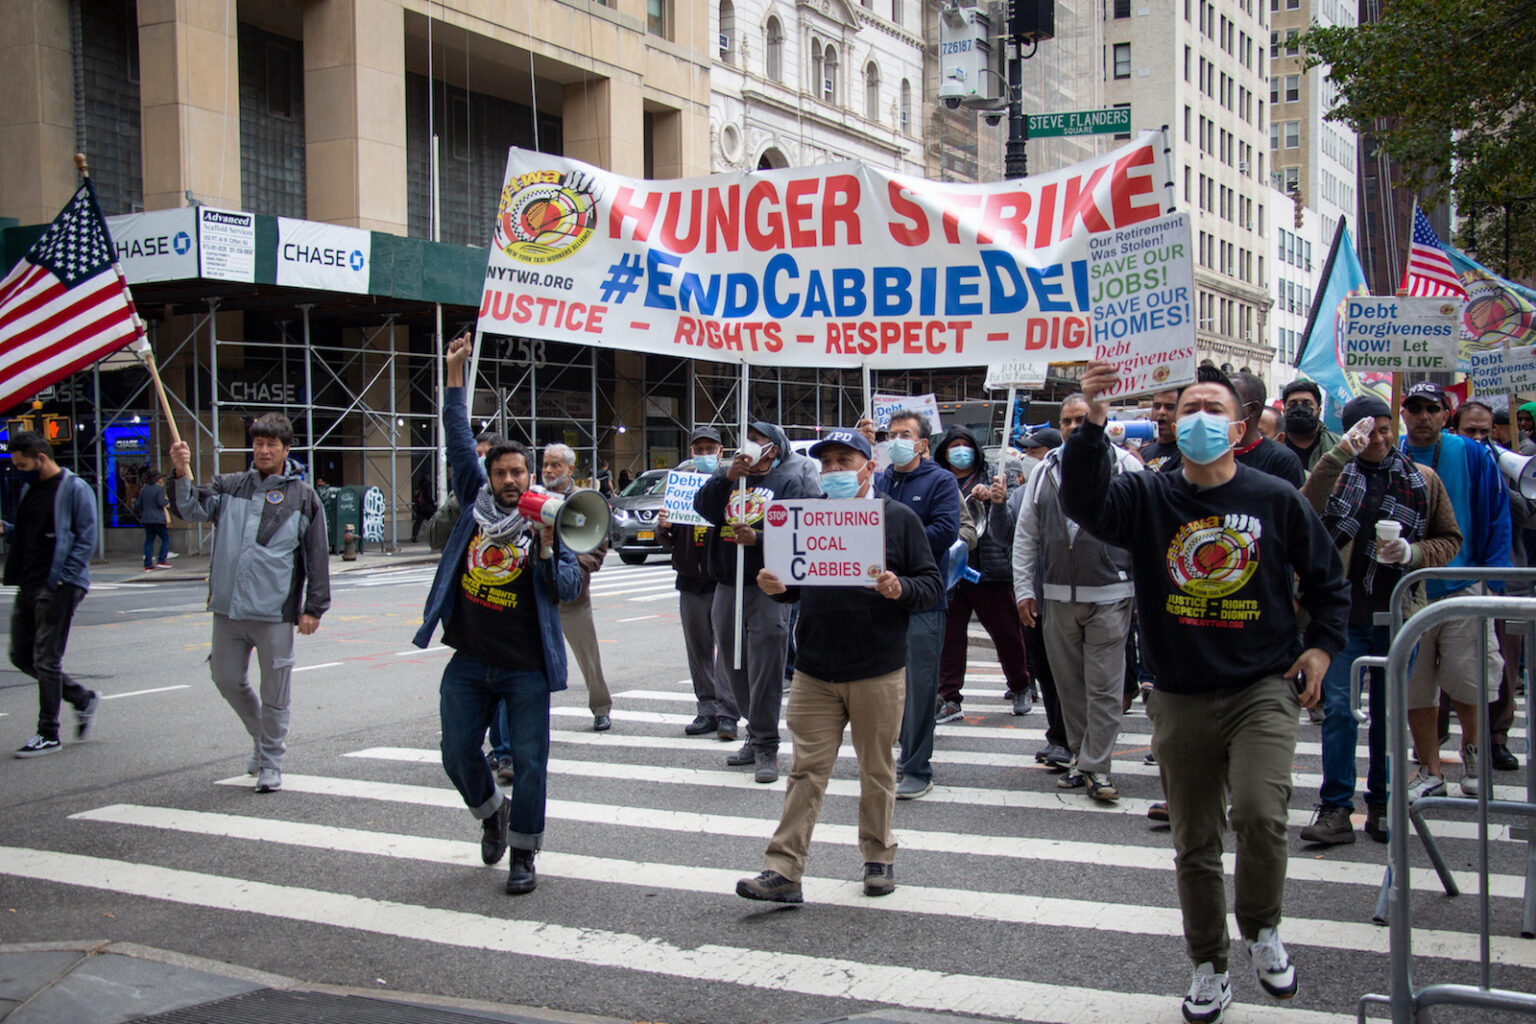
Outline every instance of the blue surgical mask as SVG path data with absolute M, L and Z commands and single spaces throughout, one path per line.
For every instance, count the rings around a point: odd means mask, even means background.
M 905 438 L 894 438 L 889 441 L 888 452 L 893 464 L 897 466 L 902 466 L 912 461 L 916 453 L 915 442 Z
M 710 474 L 714 473 L 718 467 L 720 457 L 716 454 L 708 454 L 706 455 L 697 455 L 693 456 L 693 460 L 695 471 Z
M 1177 422 L 1177 446 L 1185 458 L 1198 465 L 1207 465 L 1217 460 L 1232 447 L 1229 437 L 1230 417 L 1199 411 L 1179 418 Z
M 820 477 L 822 490 L 828 498 L 837 499 L 856 498 L 861 488 L 858 471 L 850 470 L 823 472 Z
M 959 469 L 969 469 L 975 462 L 975 450 L 967 446 L 959 446 L 948 450 L 948 459 L 952 467 Z

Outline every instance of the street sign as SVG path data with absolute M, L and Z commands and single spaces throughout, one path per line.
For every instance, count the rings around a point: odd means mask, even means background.
M 1131 130 L 1131 112 L 1129 106 L 1103 109 L 1028 115 L 1027 124 L 1029 138 L 1071 136 L 1094 134 L 1128 134 Z

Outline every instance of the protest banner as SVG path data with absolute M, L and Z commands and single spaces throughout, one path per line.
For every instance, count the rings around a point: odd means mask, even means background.
M 668 516 L 669 523 L 676 525 L 711 525 L 694 510 L 694 496 L 703 484 L 710 478 L 710 474 L 673 470 L 668 473 L 664 496 L 664 509 Z
M 1090 239 L 1088 272 L 1091 282 L 1094 359 L 1114 363 L 1120 370 L 1120 382 L 1109 397 L 1117 398 L 1171 389 L 1193 382 L 1196 378 L 1193 257 L 1189 215 L 1180 212 L 1128 228 L 1120 228 Z
M 798 499 L 775 501 L 768 506 L 764 519 L 763 542 L 764 567 L 788 586 L 871 586 L 884 569 L 884 502 L 864 499 Z
M 1459 348 L 1458 337 L 1463 305 L 1459 300 L 1446 297 L 1357 296 L 1348 298 L 1343 319 L 1342 348 L 1344 369 L 1384 372 L 1449 372 L 1456 370 Z
M 1091 351 L 1089 239 L 1162 217 L 1174 199 L 1168 147 L 1162 132 L 1148 132 L 1084 163 L 1023 179 L 972 184 L 891 175 L 857 162 L 655 181 L 625 177 L 572 159 L 511 148 L 488 257 L 477 331 L 763 366 L 871 367 L 913 370 L 986 365 L 1029 351 L 1073 362 Z
M 877 431 L 888 429 L 892 414 L 903 409 L 920 413 L 929 423 L 932 431 L 935 436 L 942 432 L 937 400 L 935 395 L 931 393 L 917 396 L 904 396 L 877 394 L 873 396 L 873 417 Z

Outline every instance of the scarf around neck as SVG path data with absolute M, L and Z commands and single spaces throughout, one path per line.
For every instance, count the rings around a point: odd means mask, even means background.
M 485 482 L 477 493 L 472 510 L 472 514 L 483 535 L 489 539 L 499 540 L 532 531 L 532 525 L 514 506 L 509 512 L 497 501 L 489 483 Z
M 1374 593 L 1378 569 L 1383 568 L 1376 558 L 1374 520 L 1391 519 L 1402 524 L 1401 538 L 1414 544 L 1423 538 L 1428 519 L 1428 483 L 1412 463 L 1397 449 L 1389 449 L 1386 457 L 1375 471 L 1387 474 L 1386 488 L 1372 523 L 1363 522 L 1368 486 L 1366 471 L 1361 469 L 1358 458 L 1350 460 L 1342 469 L 1338 483 L 1328 498 L 1321 518 L 1336 546 L 1341 548 L 1352 541 L 1361 542 L 1360 532 L 1364 531 L 1366 567 L 1362 585 L 1366 593 Z

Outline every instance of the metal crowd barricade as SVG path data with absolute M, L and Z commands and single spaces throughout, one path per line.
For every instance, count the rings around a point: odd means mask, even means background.
M 1364 1023 L 1368 1005 L 1388 1004 L 1394 1024 L 1413 1024 L 1422 1009 L 1438 1005 L 1461 1005 L 1536 1014 L 1536 995 L 1491 987 L 1488 817 L 1491 812 L 1536 819 L 1536 766 L 1527 755 L 1525 801 L 1493 800 L 1489 772 L 1489 726 L 1487 712 L 1487 658 L 1481 659 L 1479 670 L 1485 698 L 1478 717 L 1478 797 L 1428 797 L 1409 807 L 1406 801 L 1408 774 L 1407 682 L 1414 649 L 1426 632 L 1451 620 L 1476 619 L 1480 622 L 1479 640 L 1486 650 L 1491 619 L 1525 621 L 1527 638 L 1536 637 L 1536 598 L 1474 596 L 1448 597 L 1429 605 L 1402 624 L 1401 615 L 1408 588 L 1429 577 L 1536 583 L 1536 569 L 1485 569 L 1463 568 L 1417 570 L 1404 576 L 1392 598 L 1394 630 L 1385 668 L 1390 762 L 1389 817 L 1389 863 L 1385 913 L 1390 929 L 1390 994 L 1360 997 L 1357 1018 Z M 1439 808 L 1463 810 L 1476 808 L 1478 830 L 1480 984 L 1432 984 L 1415 990 L 1412 977 L 1412 923 L 1408 825 L 1413 822 L 1449 896 L 1459 892 L 1424 820 L 1425 812 Z M 1536 835 L 1527 827 L 1525 887 L 1521 935 L 1536 936 Z M 1530 734 L 1533 699 L 1529 666 L 1536 649 L 1527 649 L 1526 728 Z M 1362 666 L 1352 671 L 1352 697 L 1357 699 Z

